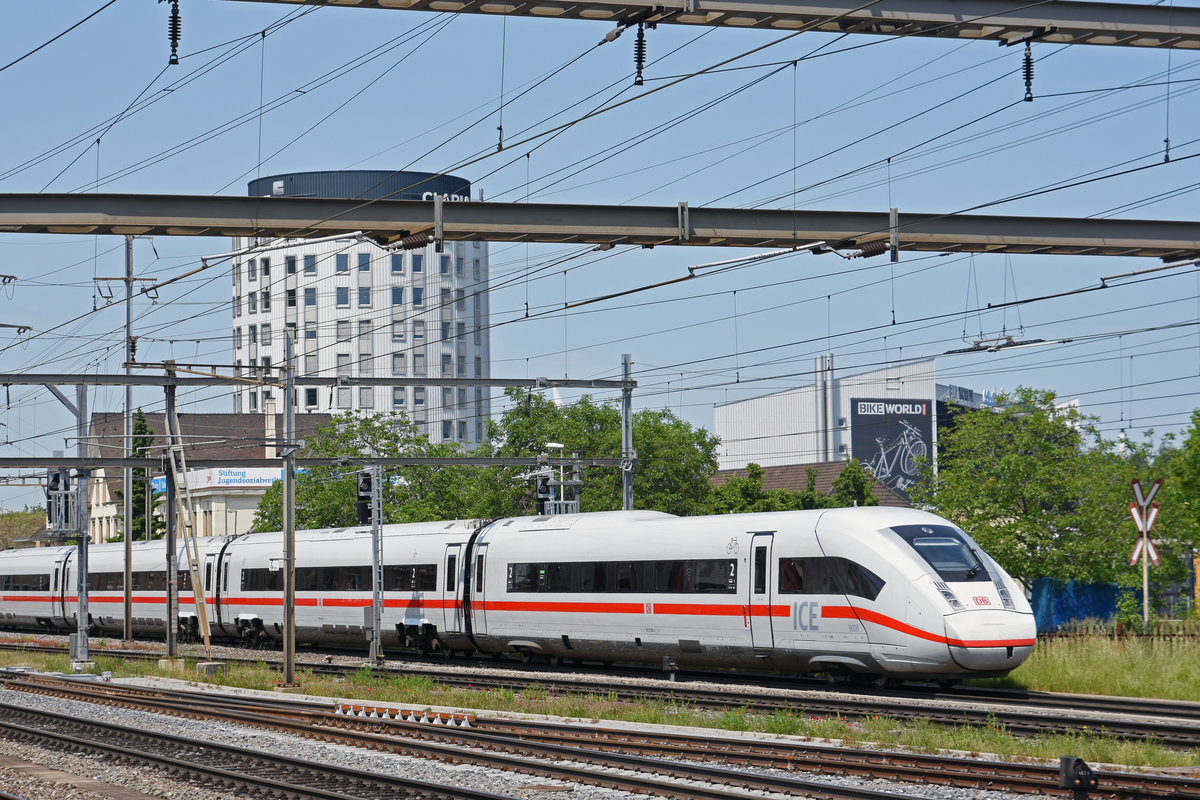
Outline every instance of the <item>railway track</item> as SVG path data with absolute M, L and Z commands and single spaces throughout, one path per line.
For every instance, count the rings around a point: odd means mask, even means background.
M 451 759 L 655 794 L 680 792 L 680 781 L 700 780 L 716 788 L 718 795 L 701 794 L 689 785 L 679 796 L 694 797 L 727 796 L 740 789 L 806 796 L 837 797 L 889 797 L 888 793 L 836 788 L 812 781 L 731 770 L 727 765 L 863 778 L 1064 796 L 1071 793 L 1058 787 L 1058 767 L 896 752 L 843 748 L 762 738 L 637 731 L 592 725 L 581 726 L 485 717 L 437 715 L 418 709 L 348 703 L 341 704 L 146 688 L 86 681 L 25 676 L 4 678 L 5 687 L 182 716 L 220 720 L 430 758 Z M 1113 772 L 1104 774 L 1097 795 L 1134 800 L 1200 800 L 1200 781 L 1176 776 Z M 563 773 L 563 764 L 581 762 L 606 770 L 616 769 L 652 774 L 654 778 L 633 788 L 586 770 Z M 464 747 L 487 752 L 482 756 L 461 752 Z M 676 781 L 664 787 L 663 776 Z
M 629 700 L 669 702 L 711 709 L 743 709 L 763 713 L 781 712 L 852 720 L 874 717 L 930 721 L 949 725 L 1002 726 L 1013 735 L 1030 737 L 1050 733 L 1074 733 L 1153 742 L 1180 749 L 1200 748 L 1200 703 L 1006 690 L 969 689 L 933 692 L 876 690 L 869 693 L 788 688 L 777 676 L 766 681 L 773 690 L 742 684 L 743 679 L 721 673 L 705 673 L 714 683 L 682 683 L 663 680 L 634 682 L 607 679 L 601 674 L 565 674 L 561 671 L 494 670 L 448 671 L 443 664 L 406 664 L 390 669 L 403 674 L 424 674 L 442 685 L 465 689 L 506 689 L 519 692 L 534 686 L 555 694 L 586 692 Z M 297 663 L 299 668 L 319 673 L 347 675 L 362 667 L 314 661 Z M 155 660 L 160 655 L 141 651 L 109 650 L 106 655 L 128 659 Z M 62 648 L 0 644 L 0 648 L 59 653 Z M 262 657 L 239 661 L 256 664 L 266 660 Z

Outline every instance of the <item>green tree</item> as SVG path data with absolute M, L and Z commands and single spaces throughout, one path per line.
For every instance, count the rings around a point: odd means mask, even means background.
M 131 528 L 134 541 L 150 538 L 162 538 L 166 531 L 166 521 L 162 516 L 153 514 L 153 504 L 165 493 L 152 491 L 151 485 L 151 470 L 143 468 L 133 468 L 131 472 Z M 136 458 L 143 458 L 149 455 L 153 446 L 153 431 L 142 409 L 138 407 L 133 420 L 132 428 L 131 455 Z M 113 494 L 116 503 L 123 508 L 124 493 L 122 488 L 117 488 Z M 118 542 L 124 541 L 124 531 L 120 531 L 108 541 Z M 151 523 L 147 528 L 147 517 Z
M 857 460 L 850 459 L 833 481 L 832 491 L 827 495 L 816 489 L 817 467 L 809 467 L 806 474 L 806 487 L 802 490 L 776 489 L 764 490 L 764 470 L 756 463 L 747 464 L 745 476 L 732 477 L 711 491 L 708 505 L 710 514 L 740 513 L 878 505 L 878 500 L 870 491 L 876 480 L 863 469 Z
M 871 490 L 877 481 L 872 474 L 865 470 L 857 459 L 850 458 L 833 481 L 830 498 L 832 507 L 876 506 L 880 503 L 878 499 Z
M 460 454 L 456 446 L 448 444 L 432 444 L 403 414 L 359 415 L 348 412 L 334 417 L 325 425 L 316 427 L 299 456 L 317 458 L 362 457 L 446 457 Z M 461 518 L 469 502 L 467 495 L 478 469 L 459 466 L 407 466 L 382 468 L 381 492 L 383 519 L 389 523 Z M 296 526 L 303 529 L 357 525 L 357 467 L 319 466 L 306 469 L 296 475 Z M 276 481 L 265 493 L 258 506 L 253 527 L 257 531 L 282 529 L 282 482 Z
M 633 491 L 635 507 L 683 515 L 705 513 L 709 490 L 708 479 L 716 470 L 717 439 L 703 429 L 696 429 L 667 410 L 643 410 L 633 414 L 633 441 L 639 459 L 633 471 Z M 547 452 L 547 442 L 564 443 L 563 456 L 577 455 L 581 458 L 617 458 L 621 456 L 621 415 L 616 405 L 595 403 L 587 396 L 572 404 L 560 406 L 538 393 L 512 389 L 506 391 L 510 406 L 498 421 L 488 422 L 488 442 L 476 452 L 487 455 L 532 458 Z M 534 501 L 529 467 L 511 467 L 487 470 L 472 489 L 474 516 L 499 517 L 533 513 Z M 623 507 L 622 475 L 620 467 L 588 467 L 583 470 L 582 507 L 585 511 L 613 510 Z
M 46 513 L 44 509 L 33 507 L 27 507 L 21 511 L 8 511 L 0 512 L 0 549 L 8 549 L 18 545 L 19 540 L 28 538 L 46 525 Z
M 939 472 L 935 475 L 927 465 L 923 478 L 912 494 L 915 503 L 926 505 L 966 529 L 1012 576 L 1027 582 L 1040 577 L 1129 583 L 1129 569 L 1125 560 L 1133 540 L 1127 507 L 1130 480 L 1138 464 L 1114 451 L 1112 443 L 1102 440 L 1092 420 L 1070 405 L 1058 405 L 1052 392 L 1021 388 L 1011 396 L 999 398 L 997 408 L 959 412 L 954 427 L 941 433 L 939 441 Z

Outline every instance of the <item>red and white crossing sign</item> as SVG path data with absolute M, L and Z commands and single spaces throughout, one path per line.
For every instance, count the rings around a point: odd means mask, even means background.
M 1140 482 L 1137 478 L 1132 480 L 1132 487 L 1136 504 L 1144 509 L 1153 502 L 1154 497 L 1162 486 L 1162 480 L 1161 478 L 1154 481 L 1149 490 L 1144 493 Z
M 1156 503 L 1151 504 L 1148 509 L 1144 509 L 1133 502 L 1129 502 L 1129 511 L 1140 533 L 1147 534 L 1152 529 L 1160 508 L 1160 504 Z
M 1135 566 L 1142 555 L 1143 546 L 1147 551 L 1147 556 L 1151 564 L 1158 567 L 1160 564 L 1160 559 L 1155 546 L 1149 536 L 1139 536 L 1136 541 L 1128 562 L 1130 566 Z

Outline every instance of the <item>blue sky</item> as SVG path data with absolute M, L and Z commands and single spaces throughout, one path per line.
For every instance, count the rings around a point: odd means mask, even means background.
M 179 194 L 242 194 L 255 176 L 319 169 L 410 169 L 459 173 L 491 200 L 663 205 L 953 212 L 1046 187 L 1153 163 L 1154 169 L 986 208 L 995 214 L 1195 220 L 1200 192 L 1199 127 L 1200 56 L 1193 53 L 1037 44 L 1033 102 L 1023 102 L 1022 49 L 989 43 L 663 26 L 649 32 L 645 87 L 632 86 L 633 32 L 597 47 L 612 23 L 184 0 L 181 64 L 167 68 L 167 4 L 119 0 L 83 25 L 0 73 L 6 116 L 0 158 L 0 193 L 91 191 Z M 614 377 L 625 351 L 635 360 L 638 407 L 669 407 L 689 421 L 711 429 L 713 404 L 807 383 L 815 354 L 830 351 L 843 375 L 918 357 L 937 356 L 938 380 L 979 389 L 1049 388 L 1100 418 L 1107 436 L 1185 427 L 1200 381 L 1200 272 L 1193 267 L 1113 283 L 1107 290 L 979 313 L 981 307 L 1096 285 L 1101 278 L 1157 265 L 1147 259 L 906 254 L 900 263 L 797 254 L 562 314 L 524 315 L 686 274 L 687 266 L 730 258 L 744 251 L 670 247 L 590 253 L 585 248 L 493 244 L 492 280 L 515 279 L 493 295 L 493 376 Z M 0 328 L 0 372 L 119 372 L 124 311 L 100 295 L 93 278 L 123 275 L 122 241 L 114 237 L 34 237 L 0 235 L 0 273 L 19 278 L 5 289 L 0 322 L 34 327 L 22 340 Z M 210 269 L 134 304 L 140 360 L 229 361 L 229 276 Z M 62 449 L 69 419 L 45 389 L 12 387 L 5 398 L 5 455 L 46 455 Z M 0 65 L 16 60 L 104 5 L 89 3 L 14 4 L 2 13 Z M 136 244 L 136 274 L 166 279 L 196 268 L 201 255 L 229 251 L 227 240 L 162 238 Z M 1006 335 L 1071 343 L 994 354 L 940 355 L 977 339 Z M 230 410 L 227 397 L 211 390 L 182 397 L 192 410 Z M 39 504 L 41 491 L 0 487 L 0 506 Z M 121 389 L 100 389 L 90 398 L 93 410 L 119 410 Z M 150 409 L 162 400 L 159 392 L 138 390 L 134 401 Z M 731 59 L 725 70 L 674 81 Z M 556 135 L 520 141 L 579 118 Z M 610 112 L 593 111 L 650 92 Z

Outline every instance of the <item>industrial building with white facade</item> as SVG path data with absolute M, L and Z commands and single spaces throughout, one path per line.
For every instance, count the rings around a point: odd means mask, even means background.
M 411 250 L 387 249 L 361 237 L 347 236 L 314 241 L 234 239 L 232 270 L 233 361 L 243 375 L 265 374 L 260 368 L 284 364 L 287 331 L 293 335 L 298 413 L 403 412 L 434 442 L 458 442 L 467 450 L 483 440 L 491 405 L 487 387 L 469 385 L 439 386 L 438 378 L 489 378 L 488 246 L 482 242 L 446 243 L 441 253 L 432 244 Z M 250 181 L 250 196 L 429 200 L 435 193 L 447 202 L 470 202 L 471 184 L 458 177 L 405 171 L 338 171 L 289 173 Z M 234 393 L 233 413 L 266 413 L 276 407 L 278 394 L 249 383 Z M 393 386 L 355 386 L 351 380 L 335 387 L 305 386 L 306 376 L 327 378 L 390 377 L 401 379 L 429 378 L 429 384 L 399 383 Z
M 975 408 L 985 405 L 985 395 L 975 390 L 937 383 L 934 359 L 907 363 L 855 375 L 836 376 L 831 355 L 816 358 L 814 384 L 715 406 L 714 433 L 722 440 L 718 466 L 723 470 L 744 468 L 748 463 L 770 466 L 825 463 L 856 458 L 883 483 L 903 497 L 917 479 L 921 460 L 933 459 L 940 414 L 943 424 L 950 404 Z

